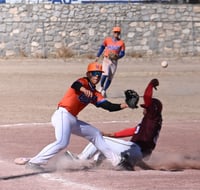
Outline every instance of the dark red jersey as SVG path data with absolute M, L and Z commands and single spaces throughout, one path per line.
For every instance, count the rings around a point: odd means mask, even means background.
M 150 107 L 147 108 L 147 112 L 145 116 L 143 117 L 142 121 L 136 128 L 134 135 L 132 136 L 131 141 L 137 144 L 141 147 L 141 151 L 142 151 L 144 157 L 151 154 L 156 145 L 157 140 L 159 136 L 159 133 L 161 129 L 162 125 L 162 115 L 161 117 L 162 106 L 161 102 L 157 99 L 154 99 L 153 97 Z
M 144 94 L 143 99 L 144 97 L 144 104 L 140 105 L 145 109 L 145 113 L 143 118 L 142 119 L 141 123 L 139 123 L 136 127 L 125 129 L 121 131 L 115 132 L 114 134 L 115 138 L 132 136 L 131 141 L 139 145 L 143 154 L 144 158 L 145 157 L 151 154 L 156 145 L 157 140 L 159 136 L 159 133 L 161 129 L 162 125 L 162 104 L 159 99 L 153 98 L 152 99 L 153 89 L 154 85 L 153 87 L 152 81 L 151 81 L 146 88 Z

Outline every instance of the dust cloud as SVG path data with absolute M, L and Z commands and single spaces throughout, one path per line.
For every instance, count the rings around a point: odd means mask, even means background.
M 171 153 L 157 153 L 152 155 L 151 157 L 146 163 L 154 169 L 159 170 L 175 170 L 194 169 L 200 169 L 200 152 L 196 152 L 198 153 L 191 154 L 187 154 Z

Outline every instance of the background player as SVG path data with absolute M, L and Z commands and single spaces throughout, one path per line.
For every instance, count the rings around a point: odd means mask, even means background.
M 111 133 L 103 133 L 106 142 L 112 149 L 115 152 L 119 155 L 123 155 L 126 157 L 126 161 L 125 168 L 129 170 L 134 170 L 134 166 L 137 164 L 142 167 L 147 167 L 142 159 L 149 157 L 155 148 L 156 144 L 162 124 L 162 114 L 161 116 L 162 108 L 162 103 L 157 99 L 152 97 L 153 88 L 159 85 L 158 79 L 152 79 L 146 88 L 144 94 L 144 104 L 142 104 L 144 117 L 143 117 L 141 122 L 135 127 L 128 128 L 117 132 Z M 93 158 L 98 162 L 100 162 L 102 158 L 101 154 L 90 142 L 81 153 L 76 157 L 83 160 Z M 128 137 L 132 136 L 129 142 L 121 139 L 115 139 L 117 138 Z M 65 154 L 74 159 L 73 155 L 68 150 Z M 109 138 L 113 136 L 115 138 Z
M 121 28 L 117 26 L 113 28 L 113 36 L 111 37 L 106 37 L 103 42 L 103 43 L 100 47 L 99 52 L 98 50 L 96 61 L 98 61 L 98 59 L 104 51 L 104 56 L 102 66 L 103 64 L 103 71 L 104 71 L 102 75 L 100 84 L 101 86 L 100 91 L 105 98 L 106 96 L 106 91 L 109 87 L 111 83 L 117 68 L 118 60 L 119 59 L 125 56 L 125 46 L 124 41 L 120 39 L 121 29 Z
M 71 133 L 76 135 L 81 136 L 87 139 L 95 145 L 99 151 L 103 153 L 106 158 L 115 166 L 119 164 L 121 159 L 117 154 L 113 152 L 110 148 L 105 142 L 100 131 L 86 122 L 82 121 L 77 118 L 78 113 L 90 103 L 94 104 L 96 107 L 100 107 L 111 112 L 121 110 L 129 106 L 125 103 L 119 104 L 115 104 L 105 100 L 101 93 L 96 90 L 96 85 L 100 80 L 102 72 L 102 65 L 96 62 L 89 64 L 87 70 L 86 77 L 80 78 L 73 83 L 59 103 L 57 109 L 52 116 L 51 120 L 53 125 L 55 129 L 55 133 L 56 141 L 48 145 L 44 148 L 35 157 L 31 158 L 27 164 L 28 169 L 29 168 L 42 170 L 43 169 L 40 165 L 46 164 L 48 160 L 54 156 L 63 149 L 66 148 L 69 143 Z

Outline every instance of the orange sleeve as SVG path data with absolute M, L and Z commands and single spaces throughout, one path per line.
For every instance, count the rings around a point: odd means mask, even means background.
M 128 128 L 114 133 L 114 137 L 116 138 L 125 137 L 133 136 L 135 132 L 136 128 L 136 127 L 132 128 Z

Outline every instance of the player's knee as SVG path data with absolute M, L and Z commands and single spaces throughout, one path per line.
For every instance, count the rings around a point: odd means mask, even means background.
M 70 142 L 64 141 L 61 141 L 57 142 L 57 145 L 58 149 L 62 150 L 63 149 L 67 147 L 69 143 Z
M 95 131 L 94 130 L 92 134 L 89 138 L 88 136 L 88 140 L 94 144 L 98 141 L 99 141 L 99 138 L 102 138 L 102 135 L 100 131 L 96 130 Z
M 97 130 L 96 132 L 95 130 L 95 136 L 97 137 L 102 136 L 102 133 L 101 132 Z

